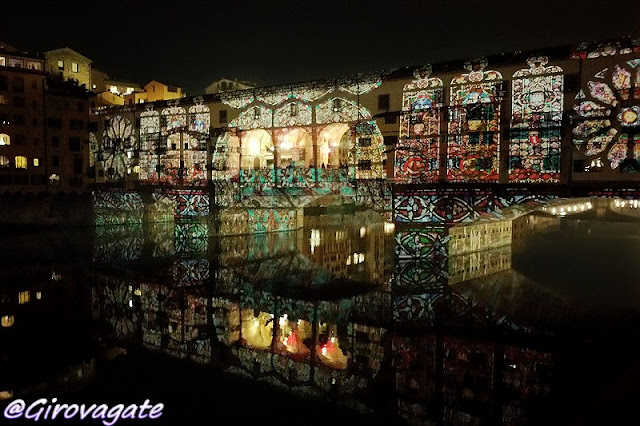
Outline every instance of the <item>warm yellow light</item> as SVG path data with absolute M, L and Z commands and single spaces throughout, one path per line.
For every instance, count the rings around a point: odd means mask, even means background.
M 29 302 L 30 300 L 30 291 L 26 290 L 28 291 L 25 291 L 19 292 L 18 299 L 19 304 L 24 304 Z
M 393 233 L 395 228 L 395 223 L 385 222 L 384 227 L 384 232 L 388 234 L 391 233 Z
M 260 145 L 258 140 L 254 138 L 251 138 L 248 143 L 248 146 L 249 154 L 255 156 L 259 155 L 260 151 Z
M 13 316 L 4 316 L 0 318 L 0 325 L 3 327 L 10 327 L 14 324 L 15 320 L 15 317 Z
M 366 234 L 366 227 L 361 227 L 360 230 L 360 237 L 364 237 Z
M 42 297 L 42 293 L 40 292 L 36 292 L 36 298 L 37 300 L 41 300 Z

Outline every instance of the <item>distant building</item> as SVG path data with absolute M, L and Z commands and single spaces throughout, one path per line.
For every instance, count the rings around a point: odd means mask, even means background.
M 40 191 L 45 188 L 46 178 L 44 163 L 45 142 L 44 129 L 44 58 L 26 53 L 0 42 L 0 190 L 19 191 L 29 190 Z
M 168 100 L 181 98 L 187 95 L 183 93 L 182 88 L 175 86 L 162 83 L 156 80 L 153 80 L 144 86 L 144 90 L 146 91 L 147 95 L 146 102 L 151 102 L 161 100 Z
M 87 182 L 86 176 L 89 165 L 89 149 L 90 145 L 89 134 L 89 104 L 96 94 L 70 81 L 62 81 L 51 77 L 47 82 L 45 97 L 45 132 L 47 141 L 44 153 L 46 157 L 45 168 L 49 189 L 68 191 L 81 189 L 93 181 L 93 172 L 91 182 Z
M 245 81 L 241 81 L 236 79 L 232 80 L 223 78 L 212 83 L 206 87 L 205 92 L 206 94 L 210 94 L 230 91 L 237 90 L 243 90 L 257 87 L 256 84 L 251 82 Z
M 66 80 L 76 81 L 80 86 L 83 85 L 88 89 L 92 89 L 92 60 L 73 50 L 68 47 L 62 48 L 44 52 L 45 62 L 45 71 L 55 75 L 61 76 Z

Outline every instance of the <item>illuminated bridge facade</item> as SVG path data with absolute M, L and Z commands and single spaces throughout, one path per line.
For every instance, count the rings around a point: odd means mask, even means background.
M 297 228 L 302 209 L 313 206 L 360 205 L 386 212 L 397 223 L 461 222 L 482 213 L 529 201 L 569 196 L 610 196 L 635 197 L 640 172 L 640 37 L 478 58 L 345 77 L 341 79 L 290 84 L 144 104 L 95 109 L 99 130 L 91 135 L 92 159 L 98 181 L 95 197 L 99 223 L 171 217 L 179 221 L 215 215 L 218 229 L 260 232 Z

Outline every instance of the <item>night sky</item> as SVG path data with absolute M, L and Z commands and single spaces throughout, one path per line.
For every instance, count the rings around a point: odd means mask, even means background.
M 542 1 L 526 0 L 520 5 L 511 0 L 482 1 L 402 0 L 379 2 L 350 1 L 274 0 L 255 3 L 244 1 L 166 1 L 22 1 L 12 4 L 5 0 L 2 5 L 2 21 L 0 39 L 22 50 L 43 51 L 67 46 L 92 59 L 96 67 L 116 77 L 144 84 L 153 79 L 183 87 L 189 95 L 200 94 L 209 83 L 221 77 L 243 79 L 266 85 L 333 77 L 356 72 L 381 70 L 503 52 L 509 52 L 640 34 L 640 1 L 633 0 L 613 2 L 564 0 Z

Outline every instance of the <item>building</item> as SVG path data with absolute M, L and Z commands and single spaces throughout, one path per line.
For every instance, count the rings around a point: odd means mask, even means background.
M 45 125 L 46 141 L 44 155 L 47 159 L 43 164 L 50 190 L 64 191 L 81 190 L 89 183 L 93 182 L 95 174 L 92 173 L 90 181 L 87 181 L 87 169 L 90 165 L 89 160 L 90 143 L 89 136 L 90 125 L 89 106 L 95 94 L 72 81 L 63 81 L 51 77 L 47 82 L 47 87 L 45 95 L 45 112 L 46 118 Z
M 444 62 L 334 79 L 226 92 L 161 102 L 149 98 L 144 106 L 99 111 L 107 116 L 130 122 L 139 160 L 131 161 L 127 168 L 139 166 L 142 181 L 189 182 L 205 179 L 205 169 L 212 169 L 212 177 L 252 179 L 250 175 L 276 169 L 269 184 L 280 186 L 279 177 L 299 173 L 304 186 L 309 178 L 317 184 L 345 173 L 344 179 L 385 179 L 408 188 L 434 184 L 479 186 L 483 184 L 524 185 L 626 185 L 640 180 L 640 76 L 640 37 L 621 39 Z M 213 164 L 207 168 L 205 146 L 209 140 Z M 209 129 L 218 129 L 222 136 L 210 137 Z
M 92 87 L 92 60 L 73 50 L 68 47 L 62 48 L 44 52 L 45 62 L 45 70 L 51 74 L 62 76 L 63 79 L 77 82 L 80 86 L 84 85 L 89 91 Z
M 5 44 L 0 43 L 0 191 L 39 191 L 46 188 L 46 176 L 44 162 L 45 133 L 44 129 L 45 87 L 44 60 L 41 56 L 22 52 Z
M 208 94 L 218 93 L 236 90 L 243 90 L 255 88 L 257 85 L 251 82 L 234 79 L 233 80 L 224 78 L 215 81 L 205 88 L 205 93 Z
M 183 98 L 187 95 L 183 93 L 181 88 L 173 85 L 168 85 L 160 82 L 156 80 L 152 80 L 144 86 L 144 89 L 147 94 L 145 101 L 148 102 L 152 102 L 160 100 L 167 100 Z

